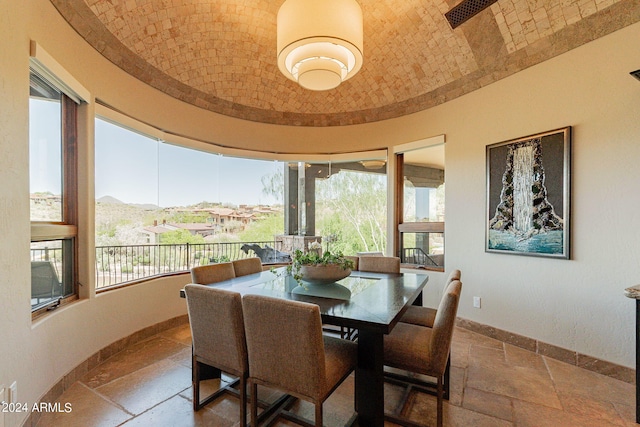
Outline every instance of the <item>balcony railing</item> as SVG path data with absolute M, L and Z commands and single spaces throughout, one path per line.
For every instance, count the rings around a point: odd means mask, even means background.
M 195 266 L 259 256 L 264 264 L 274 263 L 286 261 L 286 254 L 281 253 L 279 247 L 280 243 L 275 241 L 261 242 L 247 242 L 225 243 L 138 245 L 116 246 L 102 246 L 96 247 L 96 288 L 100 289 L 114 285 L 130 282 L 169 273 L 186 271 Z M 255 254 L 252 248 L 256 248 Z

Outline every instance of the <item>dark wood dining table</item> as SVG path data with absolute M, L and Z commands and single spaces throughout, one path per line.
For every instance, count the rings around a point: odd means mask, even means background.
M 422 304 L 422 291 L 428 280 L 428 275 L 411 273 L 385 274 L 355 271 L 348 277 L 330 285 L 300 285 L 281 268 L 274 271 L 265 271 L 215 283 L 210 285 L 235 291 L 243 295 L 250 294 L 266 295 L 277 298 L 309 302 L 319 305 L 323 324 L 358 329 L 358 359 L 355 374 L 355 403 L 357 415 L 356 425 L 370 427 L 382 427 L 384 423 L 384 381 L 383 336 L 391 332 L 410 304 Z M 182 289 L 179 294 L 184 297 Z

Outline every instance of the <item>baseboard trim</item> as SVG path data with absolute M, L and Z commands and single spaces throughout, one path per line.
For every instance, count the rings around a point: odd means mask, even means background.
M 68 388 L 83 377 L 89 372 L 112 356 L 128 347 L 151 337 L 163 331 L 189 323 L 188 315 L 185 314 L 153 325 L 142 329 L 112 343 L 103 348 L 92 355 L 69 372 L 44 394 L 39 402 L 55 402 Z M 30 412 L 30 414 L 21 426 L 26 427 L 36 426 L 41 414 L 38 412 Z
M 634 369 L 602 360 L 551 344 L 486 325 L 475 322 L 467 319 L 458 318 L 456 324 L 462 328 L 533 352 L 538 354 L 564 362 L 610 377 L 632 384 L 636 384 L 636 371 Z

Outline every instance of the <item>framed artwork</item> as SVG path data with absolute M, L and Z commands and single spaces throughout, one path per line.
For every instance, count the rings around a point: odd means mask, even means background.
M 571 126 L 559 129 L 486 146 L 487 213 L 486 244 L 486 252 L 548 257 L 569 259 L 570 226 L 570 171 L 571 149 Z

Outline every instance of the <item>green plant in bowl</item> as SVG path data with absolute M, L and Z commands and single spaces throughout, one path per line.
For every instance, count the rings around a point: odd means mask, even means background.
M 332 253 L 328 251 L 321 253 L 320 249 L 314 247 L 312 243 L 308 252 L 304 252 L 300 250 L 296 250 L 292 258 L 292 264 L 287 267 L 287 270 L 299 284 L 303 281 L 313 284 L 318 284 L 333 283 L 336 281 L 348 276 L 354 266 L 353 262 L 345 257 L 341 252 Z

